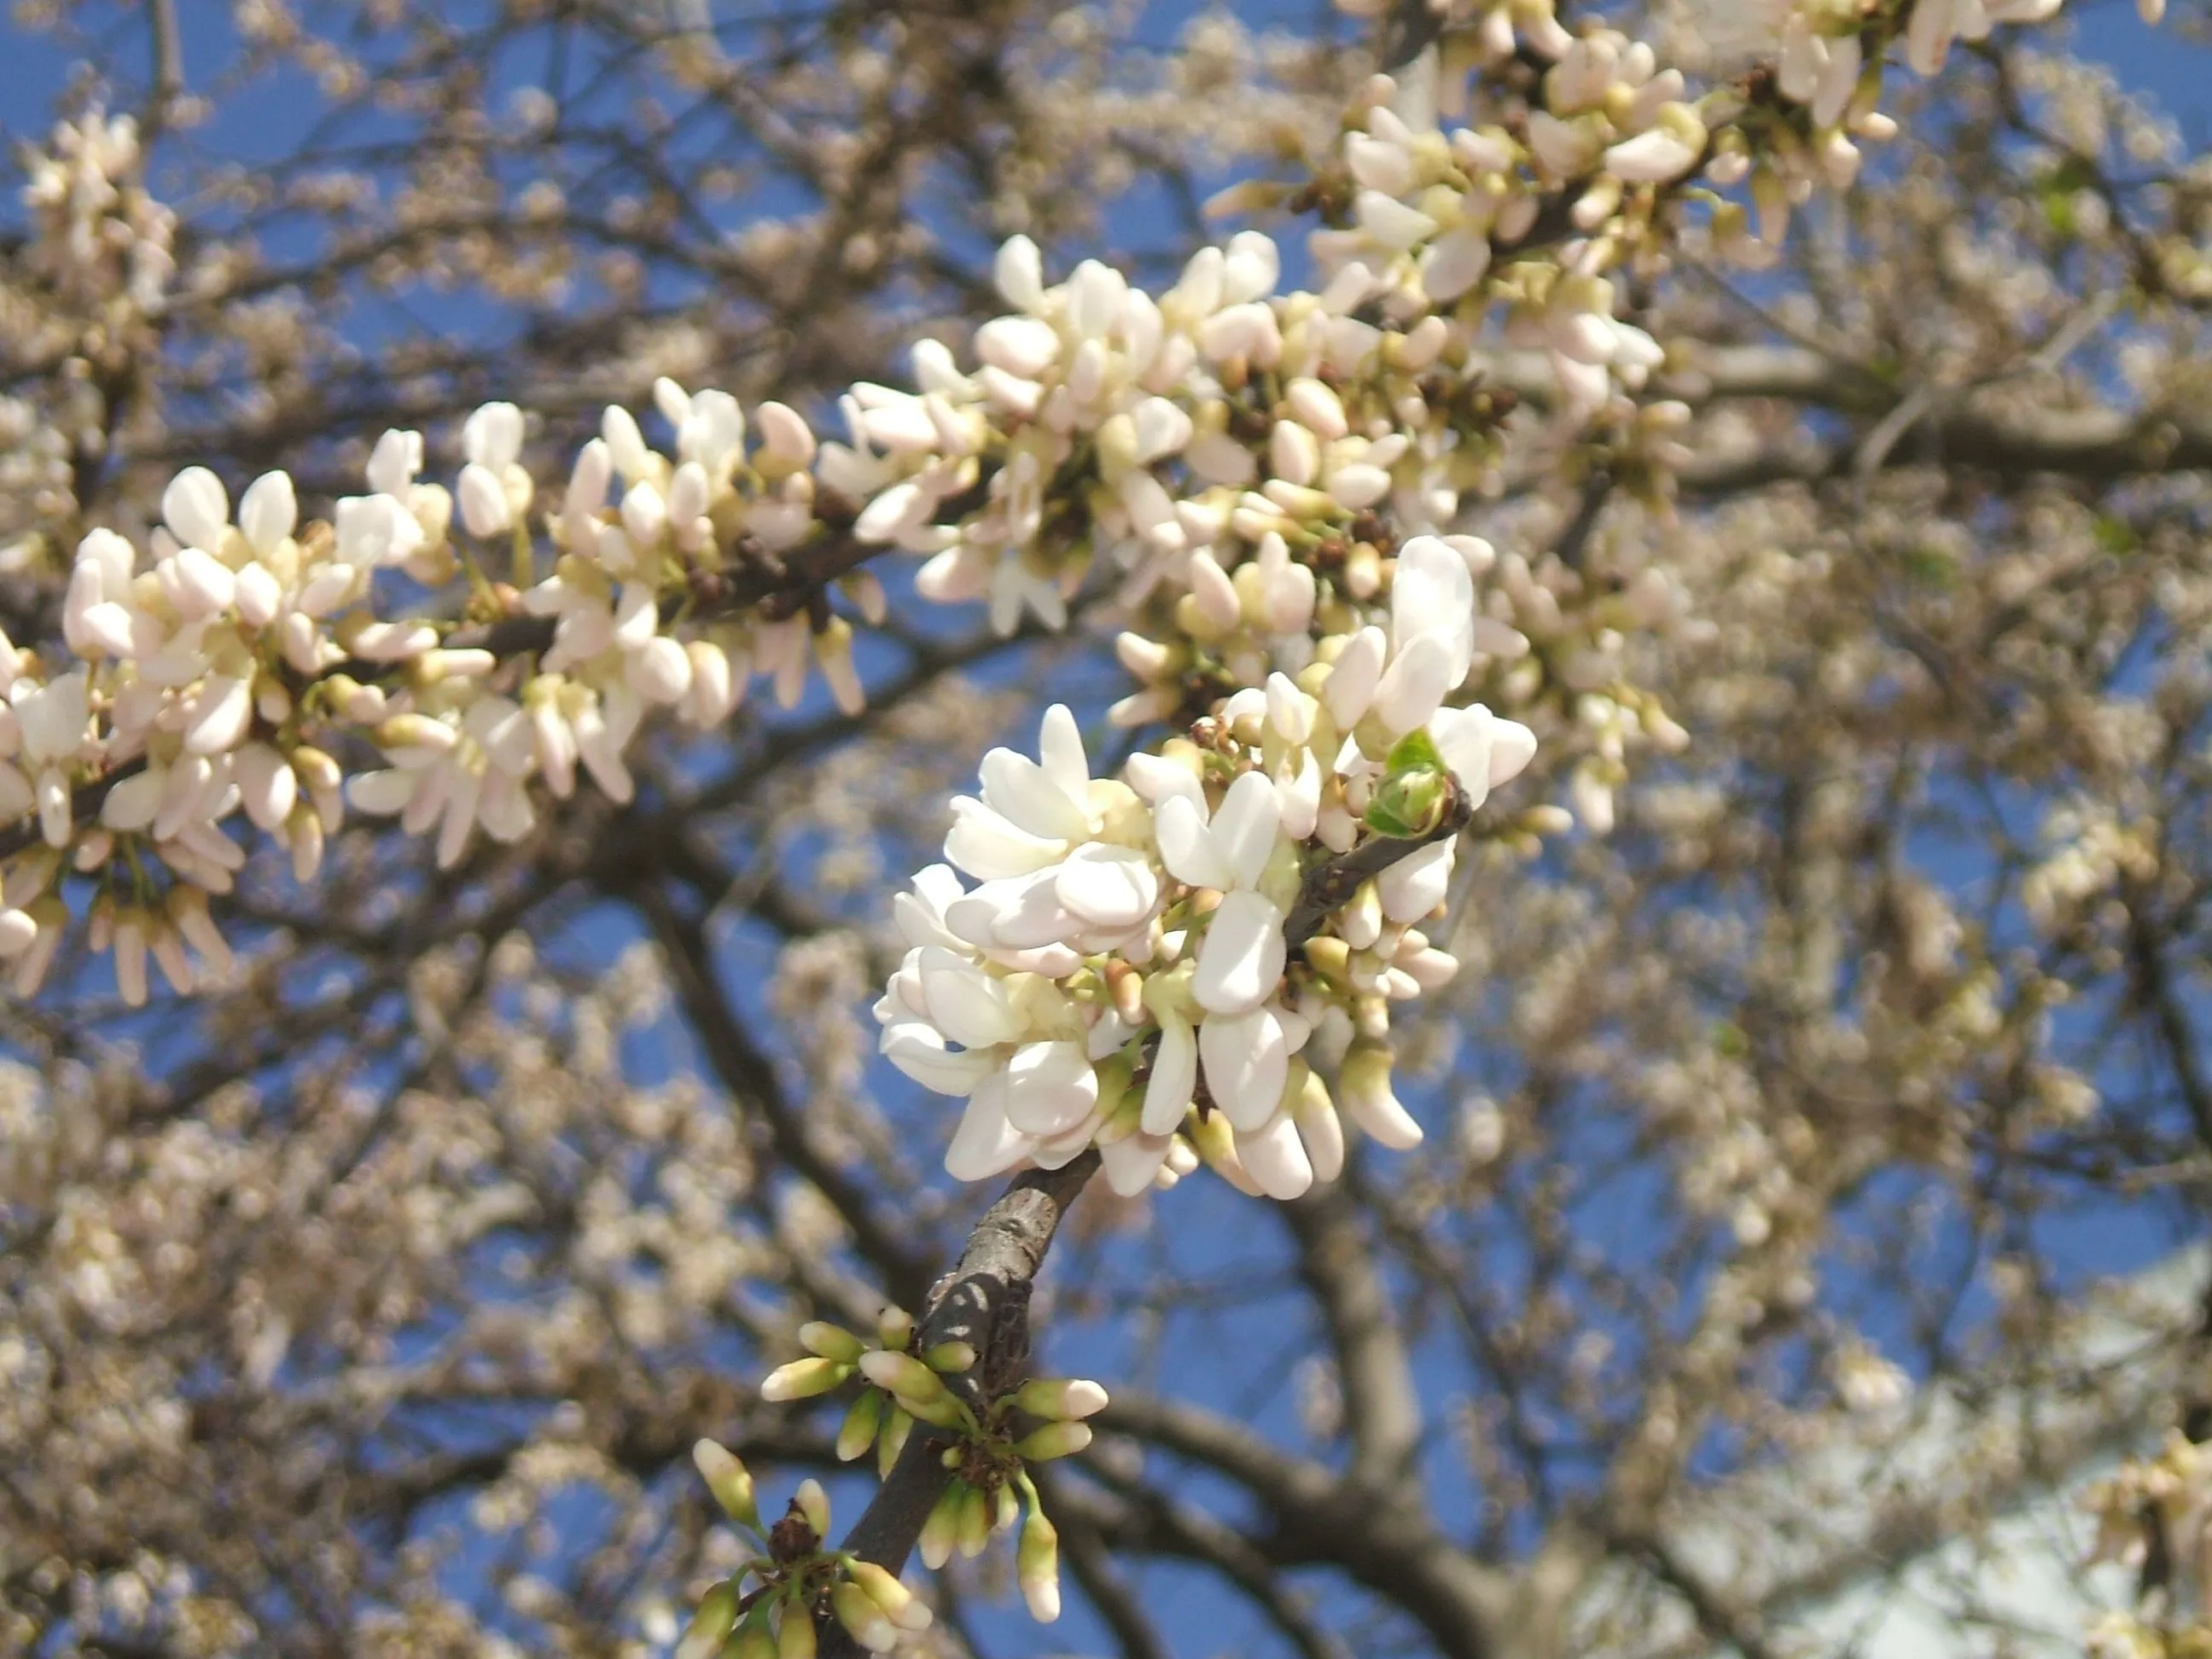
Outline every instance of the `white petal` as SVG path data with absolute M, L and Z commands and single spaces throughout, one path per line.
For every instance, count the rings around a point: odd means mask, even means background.
M 1200 806 L 1187 795 L 1177 793 L 1159 802 L 1155 812 L 1155 832 L 1164 865 L 1178 880 L 1197 886 L 1227 890 L 1235 884 L 1233 868 L 1218 848 Z
M 109 829 L 123 831 L 142 830 L 154 821 L 161 802 L 166 773 L 157 769 L 148 769 L 122 779 L 111 788 L 102 803 L 99 821 Z
M 1073 1041 L 1028 1043 L 1017 1048 L 1008 1066 L 1007 1115 L 1013 1126 L 1026 1133 L 1044 1137 L 1059 1136 L 1083 1123 L 1097 1103 L 1097 1079 L 1082 1044 Z
M 1374 879 L 1385 917 L 1403 925 L 1420 920 L 1445 901 L 1454 860 L 1455 843 L 1448 839 L 1431 844 L 1395 862 Z
M 1216 1015 L 1203 1021 L 1197 1034 L 1206 1085 L 1214 1103 L 1239 1132 L 1256 1129 L 1273 1116 L 1280 1103 L 1287 1077 L 1289 1054 L 1283 1027 L 1271 1010 L 1263 1006 L 1238 1015 Z
M 1139 1126 L 1145 1134 L 1168 1136 L 1182 1122 L 1195 1091 L 1198 1060 L 1196 1043 L 1190 1024 L 1178 1014 L 1168 1013 L 1160 1017 L 1160 1036 L 1154 1053 Z
M 1294 1105 L 1293 1116 L 1316 1179 L 1323 1182 L 1334 1181 L 1341 1171 L 1344 1161 L 1344 1136 L 1341 1121 L 1334 1107 L 1320 1091 L 1317 1083 L 1302 1092 Z
M 258 554 L 266 555 L 275 552 L 291 534 L 297 523 L 297 505 L 293 483 L 288 474 L 277 470 L 264 475 L 249 486 L 240 501 L 238 517 L 240 529 Z
M 1400 549 L 1395 560 L 1391 600 L 1391 639 L 1395 653 L 1403 653 L 1416 637 L 1432 635 L 1442 641 L 1459 673 L 1453 684 L 1464 678 L 1474 652 L 1474 596 L 1468 560 L 1460 551 L 1433 535 L 1411 538 Z
M 1481 806 L 1489 792 L 1496 720 L 1486 706 L 1476 704 L 1464 709 L 1438 709 L 1426 726 L 1446 766 L 1458 781 L 1470 809 Z
M 1492 726 L 1489 782 L 1493 788 L 1510 781 L 1526 768 L 1536 751 L 1537 741 L 1532 730 L 1512 720 L 1495 720 Z
M 1037 763 L 1006 748 L 988 750 L 980 767 L 984 804 L 1024 830 L 1039 837 L 1065 841 L 1082 838 L 1089 830 L 1088 816 Z
M 1147 860 L 1134 849 L 1092 844 L 1079 847 L 1057 872 L 1055 886 L 1059 902 L 1093 927 L 1116 930 L 1132 928 L 1149 918 L 1158 898 L 1158 883 Z
M 250 682 L 239 677 L 211 675 L 204 683 L 183 738 L 187 752 L 203 755 L 219 755 L 235 746 L 246 732 L 252 716 Z
M 987 1078 L 974 1091 L 944 1159 L 947 1172 L 961 1181 L 980 1181 L 1003 1173 L 1026 1158 L 1034 1143 L 1014 1129 L 1006 1116 L 1006 1081 L 1003 1071 Z
M 1174 1143 L 1173 1135 L 1138 1133 L 1101 1148 L 1103 1170 L 1110 1189 L 1122 1197 L 1131 1197 L 1144 1191 L 1153 1183 Z
M 1297 1198 L 1312 1186 L 1316 1174 L 1292 1120 L 1286 1114 L 1276 1113 L 1254 1132 L 1240 1131 L 1236 1139 L 1237 1153 L 1245 1170 L 1267 1196 L 1282 1200 Z
M 1021 1028 L 1012 1009 L 1003 981 L 994 979 L 973 963 L 941 947 L 924 947 L 920 969 L 929 1018 L 947 1036 L 968 1048 L 986 1048 L 1017 1038 Z
M 1072 800 L 1080 803 L 1086 798 L 1091 780 L 1088 761 L 1079 727 L 1073 713 L 1065 705 L 1055 704 L 1048 708 L 1041 723 L 1039 760 L 1043 771 Z
M 228 501 L 226 491 L 216 476 L 204 467 L 190 467 L 179 473 L 166 488 L 162 501 L 163 520 L 179 542 L 214 551 L 219 547 L 223 530 L 228 524 Z
M 1191 988 L 1198 1003 L 1211 1013 L 1235 1013 L 1258 1006 L 1273 994 L 1283 974 L 1286 956 L 1283 913 L 1266 897 L 1247 890 L 1229 892 L 1212 916 L 1200 946 Z
M 1444 642 L 1428 634 L 1413 638 L 1404 651 L 1395 654 L 1376 685 L 1372 710 L 1389 732 L 1402 735 L 1426 724 L 1452 686 L 1454 666 L 1450 652 Z
M 946 860 L 968 874 L 986 880 L 1026 873 L 1059 862 L 1066 851 L 1064 841 L 1042 839 L 1027 832 L 973 798 L 959 797 L 951 803 L 956 819 L 944 845 Z
M 1388 641 L 1381 629 L 1370 626 L 1358 632 L 1337 658 L 1322 691 L 1322 701 L 1339 730 L 1350 731 L 1365 713 L 1371 702 L 1388 653 Z
M 908 1019 L 887 1024 L 880 1039 L 880 1051 L 908 1078 L 937 1093 L 957 1097 L 968 1096 L 995 1067 L 994 1057 L 987 1051 L 955 1052 L 947 1048 L 943 1034 L 926 1020 Z
M 1280 806 L 1272 779 L 1258 769 L 1241 775 L 1229 788 L 1209 828 L 1212 843 L 1229 866 L 1237 886 L 1255 886 L 1273 849 L 1280 823 Z

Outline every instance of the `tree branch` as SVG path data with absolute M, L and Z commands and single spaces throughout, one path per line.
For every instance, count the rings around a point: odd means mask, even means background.
M 1026 1312 L 1028 1294 L 1066 1211 L 1100 1165 L 1096 1151 L 1088 1151 L 1061 1170 L 1019 1175 L 977 1223 L 956 1270 L 935 1287 L 922 1316 L 921 1347 L 956 1340 L 969 1342 L 978 1357 L 975 1365 L 952 1385 L 972 1392 L 984 1377 L 1012 1374 L 1028 1342 Z M 940 1459 L 945 1442 L 919 1428 L 842 1547 L 896 1571 L 902 1569 L 949 1477 Z M 1366 880 L 1423 846 L 1458 833 L 1470 816 L 1462 794 L 1454 786 L 1437 827 L 1419 838 L 1377 837 L 1308 871 L 1285 930 L 1286 942 L 1295 951 Z M 820 1632 L 823 1659 L 855 1659 L 862 1650 L 833 1619 Z

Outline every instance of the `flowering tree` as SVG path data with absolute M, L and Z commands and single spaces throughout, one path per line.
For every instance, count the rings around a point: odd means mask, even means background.
M 1981 1528 L 2081 1443 L 2164 1412 L 2178 1438 L 2099 1491 L 2104 1553 L 2142 1567 L 2094 1638 L 2119 1653 L 2197 1651 L 2211 1488 L 2191 1437 L 2204 1302 L 2153 1316 L 2119 1359 L 2078 1334 L 2112 1310 L 2096 1278 L 2203 1236 L 2212 1107 L 2201 1045 L 2207 676 L 2204 171 L 2152 112 L 2063 52 L 2057 0 L 1801 0 L 1644 9 L 1508 0 L 1352 6 L 1300 32 L 995 4 L 166 6 L 31 8 L 24 39 L 92 64 L 33 143 L 0 286 L 0 961 L 15 999 L 0 1014 L 0 1443 L 39 1449 L 0 1478 L 0 1619 L 30 1652 L 981 1651 L 1005 1643 L 1004 1589 L 1053 1621 L 1070 1576 L 1094 1647 L 1536 1656 L 1689 1641 L 1788 1652 L 1820 1587 Z M 1780 1462 L 1846 1475 L 1828 1526 L 1717 1558 L 1713 1516 L 1757 1513 Z M 1877 1454 L 1946 1409 L 2033 1399 L 1905 1477 Z M 229 119 L 247 108 L 298 131 L 253 163 Z

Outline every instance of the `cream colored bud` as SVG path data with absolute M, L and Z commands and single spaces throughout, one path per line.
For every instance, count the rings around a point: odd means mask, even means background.
M 695 1443 L 693 1454 L 694 1463 L 720 1505 L 732 1518 L 749 1526 L 758 1527 L 759 1518 L 752 1477 L 738 1458 L 714 1441 L 702 1438 Z
M 818 1356 L 790 1362 L 771 1372 L 761 1385 L 761 1399 L 772 1402 L 783 1402 L 811 1397 L 830 1391 L 852 1374 L 852 1365 Z

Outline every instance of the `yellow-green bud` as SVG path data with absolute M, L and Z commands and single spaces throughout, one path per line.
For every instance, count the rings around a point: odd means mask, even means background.
M 777 1636 L 776 1659 L 815 1659 L 817 1645 L 817 1633 L 811 1607 L 802 1601 L 786 1604 L 781 1610 Z
M 964 1488 L 957 1518 L 957 1544 L 961 1555 L 970 1559 L 980 1555 L 988 1545 L 993 1528 L 993 1508 L 990 1499 L 981 1488 L 968 1485 Z
M 1053 1623 L 1061 1612 L 1058 1577 L 1057 1532 L 1041 1510 L 1033 1508 L 1024 1527 L 1018 1548 L 1018 1572 L 1021 1588 L 1033 1617 L 1040 1623 Z
M 1091 1417 L 1108 1404 L 1108 1394 L 1098 1382 L 1082 1379 L 1032 1379 L 1016 1391 L 1015 1402 L 1020 1409 L 1034 1416 L 1054 1420 L 1075 1420 Z
M 836 1617 L 860 1644 L 873 1652 L 888 1652 L 897 1644 L 898 1631 L 876 1601 L 854 1583 L 839 1583 L 832 1591 L 832 1607 Z
M 738 1597 L 735 1584 L 726 1580 L 715 1585 L 704 1595 L 677 1649 L 674 1659 L 712 1659 L 737 1623 Z
M 778 1659 L 778 1644 L 770 1627 L 764 1619 L 757 1615 L 738 1631 L 731 1641 L 722 1650 L 721 1659 Z
M 888 1478 L 906 1443 L 915 1419 L 904 1410 L 894 1405 L 890 1411 L 888 1420 L 878 1435 L 877 1444 L 879 1478 Z
M 878 1322 L 878 1345 L 888 1351 L 902 1351 L 912 1339 L 915 1325 L 912 1316 L 904 1310 L 895 1306 L 887 1306 L 880 1313 Z
M 903 1352 L 880 1351 L 864 1355 L 859 1367 L 871 1382 L 900 1397 L 902 1403 L 915 1402 L 927 1405 L 945 1396 L 945 1383 L 927 1365 Z
M 799 1334 L 801 1343 L 813 1354 L 847 1364 L 857 1363 L 866 1350 L 866 1345 L 860 1338 L 836 1325 L 826 1322 L 810 1322 L 800 1328 Z
M 848 1564 L 848 1570 L 854 1581 L 881 1607 L 886 1616 L 902 1629 L 916 1632 L 928 1628 L 932 1622 L 931 1610 L 896 1575 L 878 1563 L 855 1559 Z
M 932 1370 L 945 1374 L 955 1374 L 965 1372 L 974 1366 L 976 1359 L 975 1351 L 970 1344 L 960 1340 L 934 1345 L 923 1354 L 924 1362 Z
M 926 1566 L 933 1571 L 941 1570 L 951 1558 L 958 1540 L 961 1519 L 970 1487 L 957 1480 L 950 1482 L 927 1516 L 917 1540 L 917 1549 Z
M 1016 1443 L 1013 1450 L 1025 1461 L 1036 1462 L 1047 1461 L 1081 1452 L 1093 1438 L 1090 1426 L 1080 1422 L 1058 1421 L 1047 1424 Z
M 860 1457 L 875 1441 L 882 1407 L 882 1395 L 872 1389 L 863 1392 L 849 1409 L 839 1431 L 835 1449 L 840 1460 L 849 1462 Z
M 717 1443 L 703 1438 L 696 1443 L 693 1452 L 695 1464 L 719 1504 L 732 1518 L 757 1529 L 759 1519 L 752 1477 L 739 1459 Z
M 793 1502 L 807 1524 L 818 1538 L 825 1539 L 830 1534 L 831 1512 L 827 1495 L 818 1481 L 811 1478 L 800 1483 L 794 1494 Z
M 764 1401 L 781 1402 L 808 1398 L 828 1392 L 853 1374 L 853 1365 L 823 1357 L 811 1357 L 787 1363 L 770 1373 L 761 1384 L 760 1395 Z

